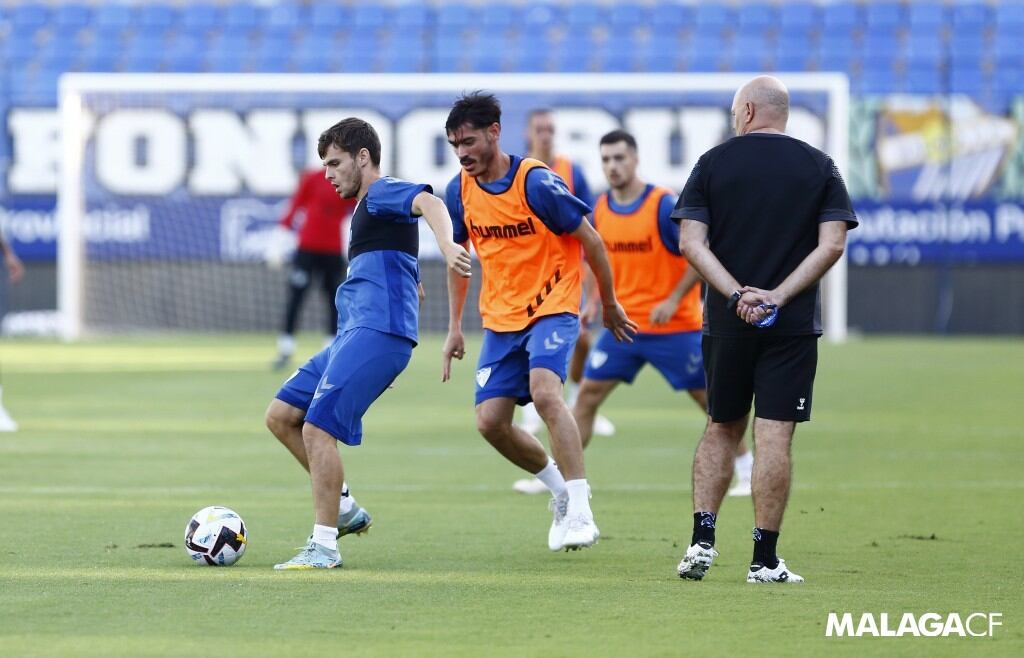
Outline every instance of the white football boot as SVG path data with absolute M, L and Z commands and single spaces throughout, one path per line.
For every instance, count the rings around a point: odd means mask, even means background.
M 567 551 L 590 547 L 597 543 L 601 533 L 590 514 L 580 513 L 567 520 L 566 525 L 567 526 L 561 546 Z
M 769 568 L 765 565 L 758 563 L 751 563 L 747 577 L 747 583 L 800 583 L 804 582 L 804 578 L 788 569 L 784 560 L 780 557 L 778 560 L 778 565 L 773 569 Z
M 548 546 L 551 551 L 558 551 L 562 549 L 564 539 L 568 525 L 566 519 L 568 508 L 568 494 L 564 493 L 558 497 L 552 497 L 549 503 L 549 508 L 553 514 L 553 520 L 549 531 Z
M 702 580 L 713 561 L 719 554 L 710 543 L 700 542 L 689 547 L 677 567 L 677 573 L 681 579 Z
M 533 495 L 545 493 L 549 491 L 547 487 L 542 481 L 537 478 L 525 478 L 514 481 L 513 489 L 518 492 L 525 494 Z

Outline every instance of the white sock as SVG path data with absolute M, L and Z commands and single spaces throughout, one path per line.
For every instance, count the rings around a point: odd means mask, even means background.
M 333 526 L 326 526 L 315 524 L 313 531 L 313 541 L 318 544 L 335 552 L 338 547 L 338 529 Z
M 735 461 L 734 470 L 737 478 L 748 483 L 751 479 L 753 464 L 753 453 L 749 451 L 741 455 L 736 457 Z
M 291 356 L 294 352 L 296 348 L 296 343 L 295 339 L 292 335 L 282 334 L 278 337 L 277 344 L 279 354 L 283 356 Z
M 579 392 L 579 384 L 570 380 L 566 383 L 567 399 L 567 403 L 570 408 L 575 407 Z
M 534 475 L 543 482 L 556 498 L 562 495 L 566 492 L 566 482 L 557 467 L 556 463 L 549 457 L 547 465 L 539 472 Z
M 534 403 L 530 402 L 523 406 L 522 411 L 524 422 L 529 422 L 531 421 L 536 422 L 541 420 Z
M 579 514 L 583 514 L 592 517 L 592 512 L 589 504 L 590 490 L 586 479 L 567 480 L 566 487 L 569 496 L 568 507 L 568 515 L 572 517 Z

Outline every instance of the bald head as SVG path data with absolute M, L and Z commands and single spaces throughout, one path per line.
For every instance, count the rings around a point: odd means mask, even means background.
M 787 88 L 779 79 L 771 76 L 757 76 L 738 90 L 734 98 L 732 110 L 736 135 L 742 135 L 759 130 L 785 131 L 789 113 L 789 96 Z

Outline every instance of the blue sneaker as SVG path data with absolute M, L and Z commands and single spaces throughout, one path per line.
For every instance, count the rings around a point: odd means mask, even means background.
M 295 557 L 286 562 L 274 565 L 274 570 L 295 570 L 328 569 L 342 566 L 342 560 L 338 551 L 329 549 L 311 540 Z
M 338 523 L 339 538 L 343 536 L 351 534 L 360 535 L 368 532 L 372 524 L 372 516 L 364 509 L 357 504 L 347 513 L 343 514 L 339 514 Z

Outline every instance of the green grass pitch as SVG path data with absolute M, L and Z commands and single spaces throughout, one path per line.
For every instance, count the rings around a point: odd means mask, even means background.
M 1024 340 L 864 339 L 839 347 L 822 345 L 813 422 L 797 429 L 794 484 L 779 551 L 808 582 L 798 586 L 752 586 L 743 582 L 751 551 L 752 508 L 749 499 L 727 499 L 720 514 L 717 561 L 704 582 L 682 582 L 674 572 L 691 532 L 690 464 L 704 421 L 690 401 L 672 393 L 656 373 L 646 370 L 634 386 L 616 391 L 604 411 L 619 427 L 615 438 L 595 438 L 586 459 L 602 541 L 589 551 L 553 554 L 546 549 L 547 500 L 513 493 L 510 484 L 521 474 L 493 451 L 475 431 L 472 408 L 475 343 L 450 384 L 440 384 L 439 337 L 430 337 L 417 349 L 410 368 L 367 414 L 365 446 L 342 449 L 353 492 L 376 518 L 369 536 L 341 540 L 345 568 L 327 572 L 276 573 L 270 566 L 291 556 L 310 531 L 312 517 L 307 476 L 262 426 L 262 413 L 283 377 L 266 369 L 273 352 L 270 337 L 245 336 L 99 342 L 71 345 L 14 341 L 0 346 L 5 406 L 21 424 L 20 432 L 0 436 L 0 656 L 398 656 L 957 655 L 1024 655 L 1021 552 L 1024 542 L 1021 409 L 1024 404 Z M 1002 612 L 1004 625 L 990 638 L 824 638 L 827 613 Z M 194 566 L 181 546 L 184 525 L 193 512 L 212 503 L 234 508 L 249 527 L 250 545 L 240 564 L 226 570 Z

